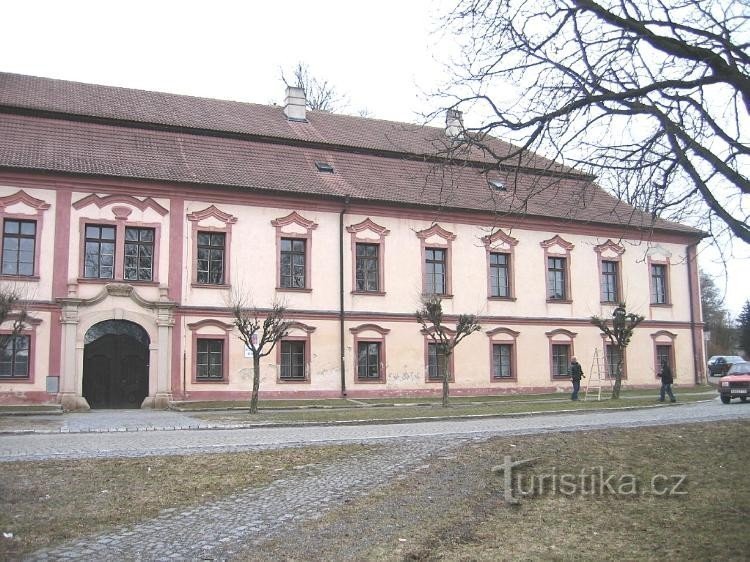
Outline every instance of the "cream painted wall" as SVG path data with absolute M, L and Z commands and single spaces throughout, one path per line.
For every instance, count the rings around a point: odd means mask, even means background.
M 182 340 L 171 357 L 187 358 L 185 378 L 188 392 L 244 392 L 250 389 L 252 360 L 246 356 L 226 310 L 231 289 L 242 291 L 255 306 L 268 307 L 275 298 L 284 302 L 296 319 L 310 327 L 310 381 L 305 383 L 282 383 L 277 380 L 277 350 L 263 360 L 261 390 L 277 392 L 335 392 L 340 388 L 339 325 L 335 317 L 339 306 L 339 214 L 309 206 L 302 208 L 239 205 L 187 200 L 183 216 L 182 305 L 188 307 L 189 315 L 180 317 Z M 439 222 L 439 226 L 456 237 L 449 241 L 453 297 L 444 301 L 446 313 L 475 313 L 485 318 L 482 332 L 472 335 L 456 350 L 454 390 L 469 389 L 568 388 L 569 382 L 550 380 L 550 340 L 546 333 L 559 328 L 575 333 L 573 348 L 589 377 L 594 351 L 604 348 L 600 332 L 587 321 L 592 314 L 609 316 L 613 307 L 599 303 L 599 257 L 594 248 L 608 238 L 516 228 L 504 232 L 517 240 L 513 253 L 515 300 L 491 301 L 487 299 L 487 251 L 481 238 L 492 232 L 487 228 L 452 222 Z M 352 233 L 344 231 L 345 309 L 358 314 L 358 320 L 347 320 L 345 328 L 345 358 L 347 387 L 350 392 L 403 392 L 439 390 L 439 384 L 425 382 L 425 339 L 414 320 L 395 320 L 393 315 L 410 315 L 417 309 L 422 288 L 422 243 L 416 233 L 431 228 L 432 221 L 383 215 L 345 214 L 344 227 L 356 225 L 368 218 L 389 231 L 382 239 L 385 296 L 352 295 Z M 686 326 L 690 318 L 685 245 L 670 243 L 649 244 L 633 240 L 613 240 L 625 249 L 621 259 L 622 295 L 631 309 L 661 324 L 638 328 L 627 357 L 628 385 L 654 384 L 654 333 L 667 330 L 672 336 L 678 384 L 694 382 L 691 335 Z M 71 211 L 69 281 L 77 283 L 77 297 L 88 300 L 103 292 L 105 281 L 81 281 L 82 224 L 115 220 L 114 206 L 131 207 L 127 221 L 158 226 L 158 284 L 168 285 L 170 271 L 180 262 L 170 252 L 170 214 L 164 216 L 148 205 L 143 209 L 120 202 L 109 204 L 90 204 Z M 205 227 L 232 233 L 227 255 L 229 287 L 211 288 L 194 286 L 195 232 Z M 363 384 L 356 381 L 354 336 L 349 328 L 370 322 L 390 331 L 385 337 L 387 379 L 384 383 Z M 309 236 L 310 292 L 278 291 L 278 236 Z M 546 297 L 546 260 L 542 243 L 557 235 L 574 246 L 570 253 L 572 303 L 548 303 Z M 220 383 L 193 383 L 194 335 L 227 335 L 227 381 Z M 45 250 L 54 247 L 55 191 L 23 188 L 26 193 L 53 205 L 43 213 L 44 225 L 38 247 L 42 255 L 39 280 L 28 283 L 37 300 L 52 300 L 52 260 Z M 519 333 L 515 341 L 517 381 L 490 382 L 490 341 L 485 332 L 501 326 Z M 77 336 L 80 343 L 92 314 L 140 318 L 146 329 L 156 335 L 155 314 L 127 298 L 107 296 L 102 302 L 82 310 Z M 49 362 L 52 314 L 45 311 L 34 314 L 43 320 L 37 328 L 35 356 L 36 376 L 32 385 L 0 384 L 0 392 L 43 391 Z M 670 307 L 650 307 L 649 260 L 669 263 Z M 153 302 L 160 297 L 157 284 L 139 284 L 138 295 Z M 272 223 L 296 210 L 303 221 L 275 227 Z M 191 329 L 188 325 L 208 319 L 222 323 Z M 0 186 L 0 197 L 18 192 L 17 186 Z M 169 211 L 170 199 L 161 197 L 154 202 Z M 73 192 L 72 202 L 91 196 L 88 192 Z M 215 205 L 216 210 L 197 220 L 188 220 Z M 5 211 L 23 214 L 22 204 L 15 204 Z M 379 234 L 364 234 L 362 240 L 375 241 Z

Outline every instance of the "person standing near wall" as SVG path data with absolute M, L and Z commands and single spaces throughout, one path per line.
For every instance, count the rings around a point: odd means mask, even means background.
M 664 402 L 665 398 L 665 393 L 668 394 L 672 403 L 677 402 L 671 387 L 673 383 L 673 375 L 670 366 L 666 360 L 662 362 L 660 374 L 656 375 L 661 378 L 661 384 L 659 402 Z
M 580 389 L 580 381 L 584 376 L 581 365 L 577 361 L 576 357 L 571 357 L 571 364 L 569 369 L 569 373 L 571 377 L 573 386 L 573 391 L 570 399 L 574 401 L 578 400 L 578 393 Z

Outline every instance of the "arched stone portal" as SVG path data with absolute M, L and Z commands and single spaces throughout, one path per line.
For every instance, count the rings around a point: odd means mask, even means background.
M 124 320 L 106 320 L 93 325 L 85 334 L 84 343 L 82 394 L 92 408 L 140 408 L 149 393 L 149 351 L 150 339 L 146 330 L 136 323 Z

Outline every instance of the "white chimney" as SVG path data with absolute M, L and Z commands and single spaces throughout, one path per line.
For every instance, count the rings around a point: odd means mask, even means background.
M 451 138 L 459 138 L 463 136 L 464 130 L 462 116 L 462 112 L 456 109 L 448 109 L 446 113 L 446 135 Z
M 284 109 L 284 113 L 289 121 L 306 121 L 306 97 L 303 89 L 298 87 L 287 86 L 286 91 L 286 96 Z

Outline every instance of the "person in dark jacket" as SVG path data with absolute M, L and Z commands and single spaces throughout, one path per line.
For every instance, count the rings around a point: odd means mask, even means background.
M 665 398 L 665 393 L 669 395 L 671 403 L 677 402 L 671 387 L 673 383 L 673 374 L 671 368 L 666 360 L 662 362 L 660 374 L 656 375 L 661 378 L 661 384 L 659 402 L 664 402 Z
M 580 387 L 580 381 L 584 376 L 581 365 L 577 361 L 576 357 L 571 357 L 571 364 L 569 370 L 569 375 L 571 376 L 573 387 L 573 391 L 571 396 L 571 400 L 578 400 L 578 394 Z

